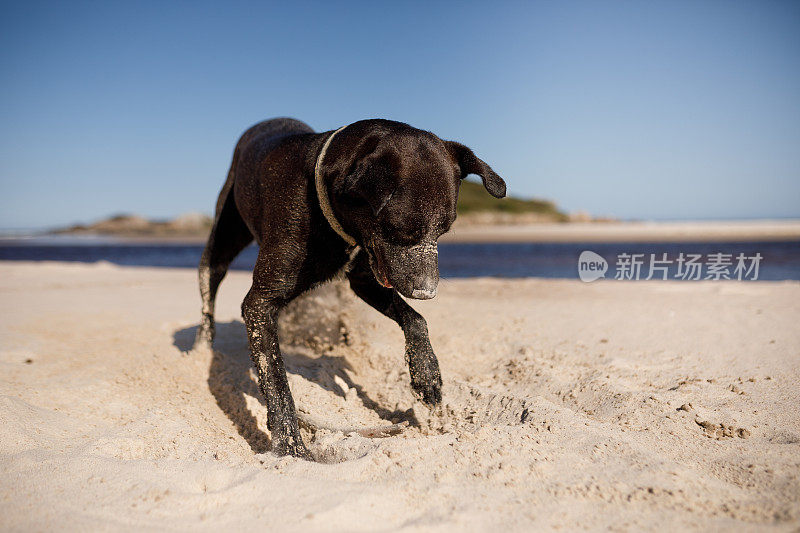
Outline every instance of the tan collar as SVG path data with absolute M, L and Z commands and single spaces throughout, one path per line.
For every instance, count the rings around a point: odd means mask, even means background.
M 333 212 L 329 198 L 326 185 L 324 182 L 321 170 L 322 163 L 328 148 L 333 138 L 347 126 L 343 126 L 332 133 L 325 142 L 315 164 L 315 184 L 319 204 L 322 211 L 331 228 L 351 246 L 355 246 L 356 242 L 354 238 L 346 233 Z

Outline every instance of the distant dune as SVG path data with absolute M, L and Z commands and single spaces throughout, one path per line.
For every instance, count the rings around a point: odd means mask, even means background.
M 210 230 L 213 221 L 211 217 L 202 213 L 188 213 L 171 220 L 151 220 L 137 215 L 127 214 L 120 214 L 86 225 L 75 225 L 55 230 L 51 233 L 76 235 L 85 234 L 111 235 L 127 237 L 186 237 L 205 238 Z
M 510 195 L 505 198 L 498 200 L 489 195 L 481 184 L 464 180 L 459 191 L 458 218 L 469 223 L 487 224 L 527 223 L 536 222 L 564 222 L 570 220 L 570 216 L 560 210 L 554 202 L 541 199 L 523 199 Z
M 481 184 L 464 181 L 461 188 L 458 207 L 459 225 L 493 225 L 524 224 L 548 222 L 563 222 L 571 219 L 568 215 L 559 210 L 553 202 L 539 199 L 522 199 L 511 196 L 499 201 L 488 194 Z M 90 234 L 126 237 L 205 239 L 214 220 L 204 213 L 188 213 L 171 220 L 153 220 L 134 214 L 120 214 L 89 224 L 80 224 L 56 229 L 50 233 L 75 235 Z
M 607 218 L 597 218 L 584 213 L 567 214 L 550 201 L 538 199 L 522 199 L 513 197 L 497 200 L 486 193 L 481 184 L 464 181 L 461 188 L 457 219 L 453 229 L 442 237 L 441 242 L 650 242 L 777 240 L 800 240 L 800 220 L 680 221 L 662 222 L 650 221 L 623 221 Z M 188 213 L 171 220 L 152 220 L 132 214 L 121 214 L 86 225 L 75 225 L 55 230 L 51 234 L 84 235 L 105 235 L 135 240 L 204 242 L 213 222 L 211 217 L 202 213 Z

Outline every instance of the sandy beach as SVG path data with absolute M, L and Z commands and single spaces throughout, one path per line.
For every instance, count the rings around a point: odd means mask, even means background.
M 117 267 L 109 264 L 2 263 L 0 270 L 0 531 L 221 530 L 317 531 L 656 530 L 798 530 L 800 518 L 800 282 L 645 282 L 472 279 L 442 282 L 437 299 L 412 303 L 427 319 L 444 378 L 444 408 L 432 413 L 412 397 L 399 327 L 354 298 L 342 284 L 330 284 L 289 309 L 282 324 L 282 346 L 306 441 L 317 462 L 270 455 L 265 408 L 252 373 L 239 305 L 251 282 L 249 273 L 231 273 L 222 285 L 218 305 L 218 336 L 214 353 L 188 352 L 200 313 L 194 270 Z M 383 436 L 377 428 L 401 423 L 400 433 Z

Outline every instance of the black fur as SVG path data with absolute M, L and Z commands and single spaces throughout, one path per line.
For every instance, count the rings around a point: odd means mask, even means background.
M 471 173 L 480 175 L 487 190 L 498 198 L 505 195 L 505 183 L 487 164 L 476 157 L 469 148 L 399 122 L 375 119 L 355 122 L 337 134 L 329 146 L 321 169 L 335 216 L 361 248 L 346 272 L 353 291 L 371 306 L 397 322 L 404 331 L 412 387 L 421 400 L 433 406 L 441 402 L 441 378 L 438 363 L 429 341 L 426 321 L 399 296 L 428 299 L 435 295 L 438 278 L 437 238 L 449 229 L 455 218 L 460 179 Z M 324 143 L 333 132 L 318 134 L 301 121 L 285 118 L 264 121 L 247 130 L 236 145 L 231 168 L 218 199 L 214 223 L 199 268 L 203 313 L 195 344 L 211 346 L 214 335 L 214 302 L 218 286 L 235 256 L 255 239 L 260 248 L 250 290 L 241 307 L 248 333 L 252 357 L 268 407 L 273 452 L 310 458 L 298 430 L 296 414 L 278 344 L 277 319 L 282 306 L 315 285 L 330 279 L 351 260 L 347 243 L 332 229 L 320 209 L 315 186 L 315 165 Z

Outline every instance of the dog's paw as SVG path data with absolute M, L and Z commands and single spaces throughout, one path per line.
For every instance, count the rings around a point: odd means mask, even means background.
M 408 363 L 411 379 L 411 384 L 416 396 L 424 403 L 434 408 L 441 403 L 442 395 L 441 391 L 442 385 L 441 375 L 438 362 L 432 350 L 428 345 L 417 349 L 413 346 L 407 346 L 406 353 L 406 359 Z
M 212 326 L 200 326 L 197 331 L 192 349 L 192 351 L 210 351 L 212 347 L 215 334 L 214 327 Z
M 272 442 L 271 451 L 279 456 L 286 456 L 288 455 L 306 460 L 313 461 L 313 457 L 303 442 L 301 437 L 299 436 L 292 437 L 274 438 Z
M 441 390 L 442 386 L 441 377 L 439 379 L 431 382 L 423 383 L 414 383 L 412 380 L 412 387 L 418 399 L 429 406 L 432 407 L 438 406 L 441 402 L 442 398 L 442 394 Z

